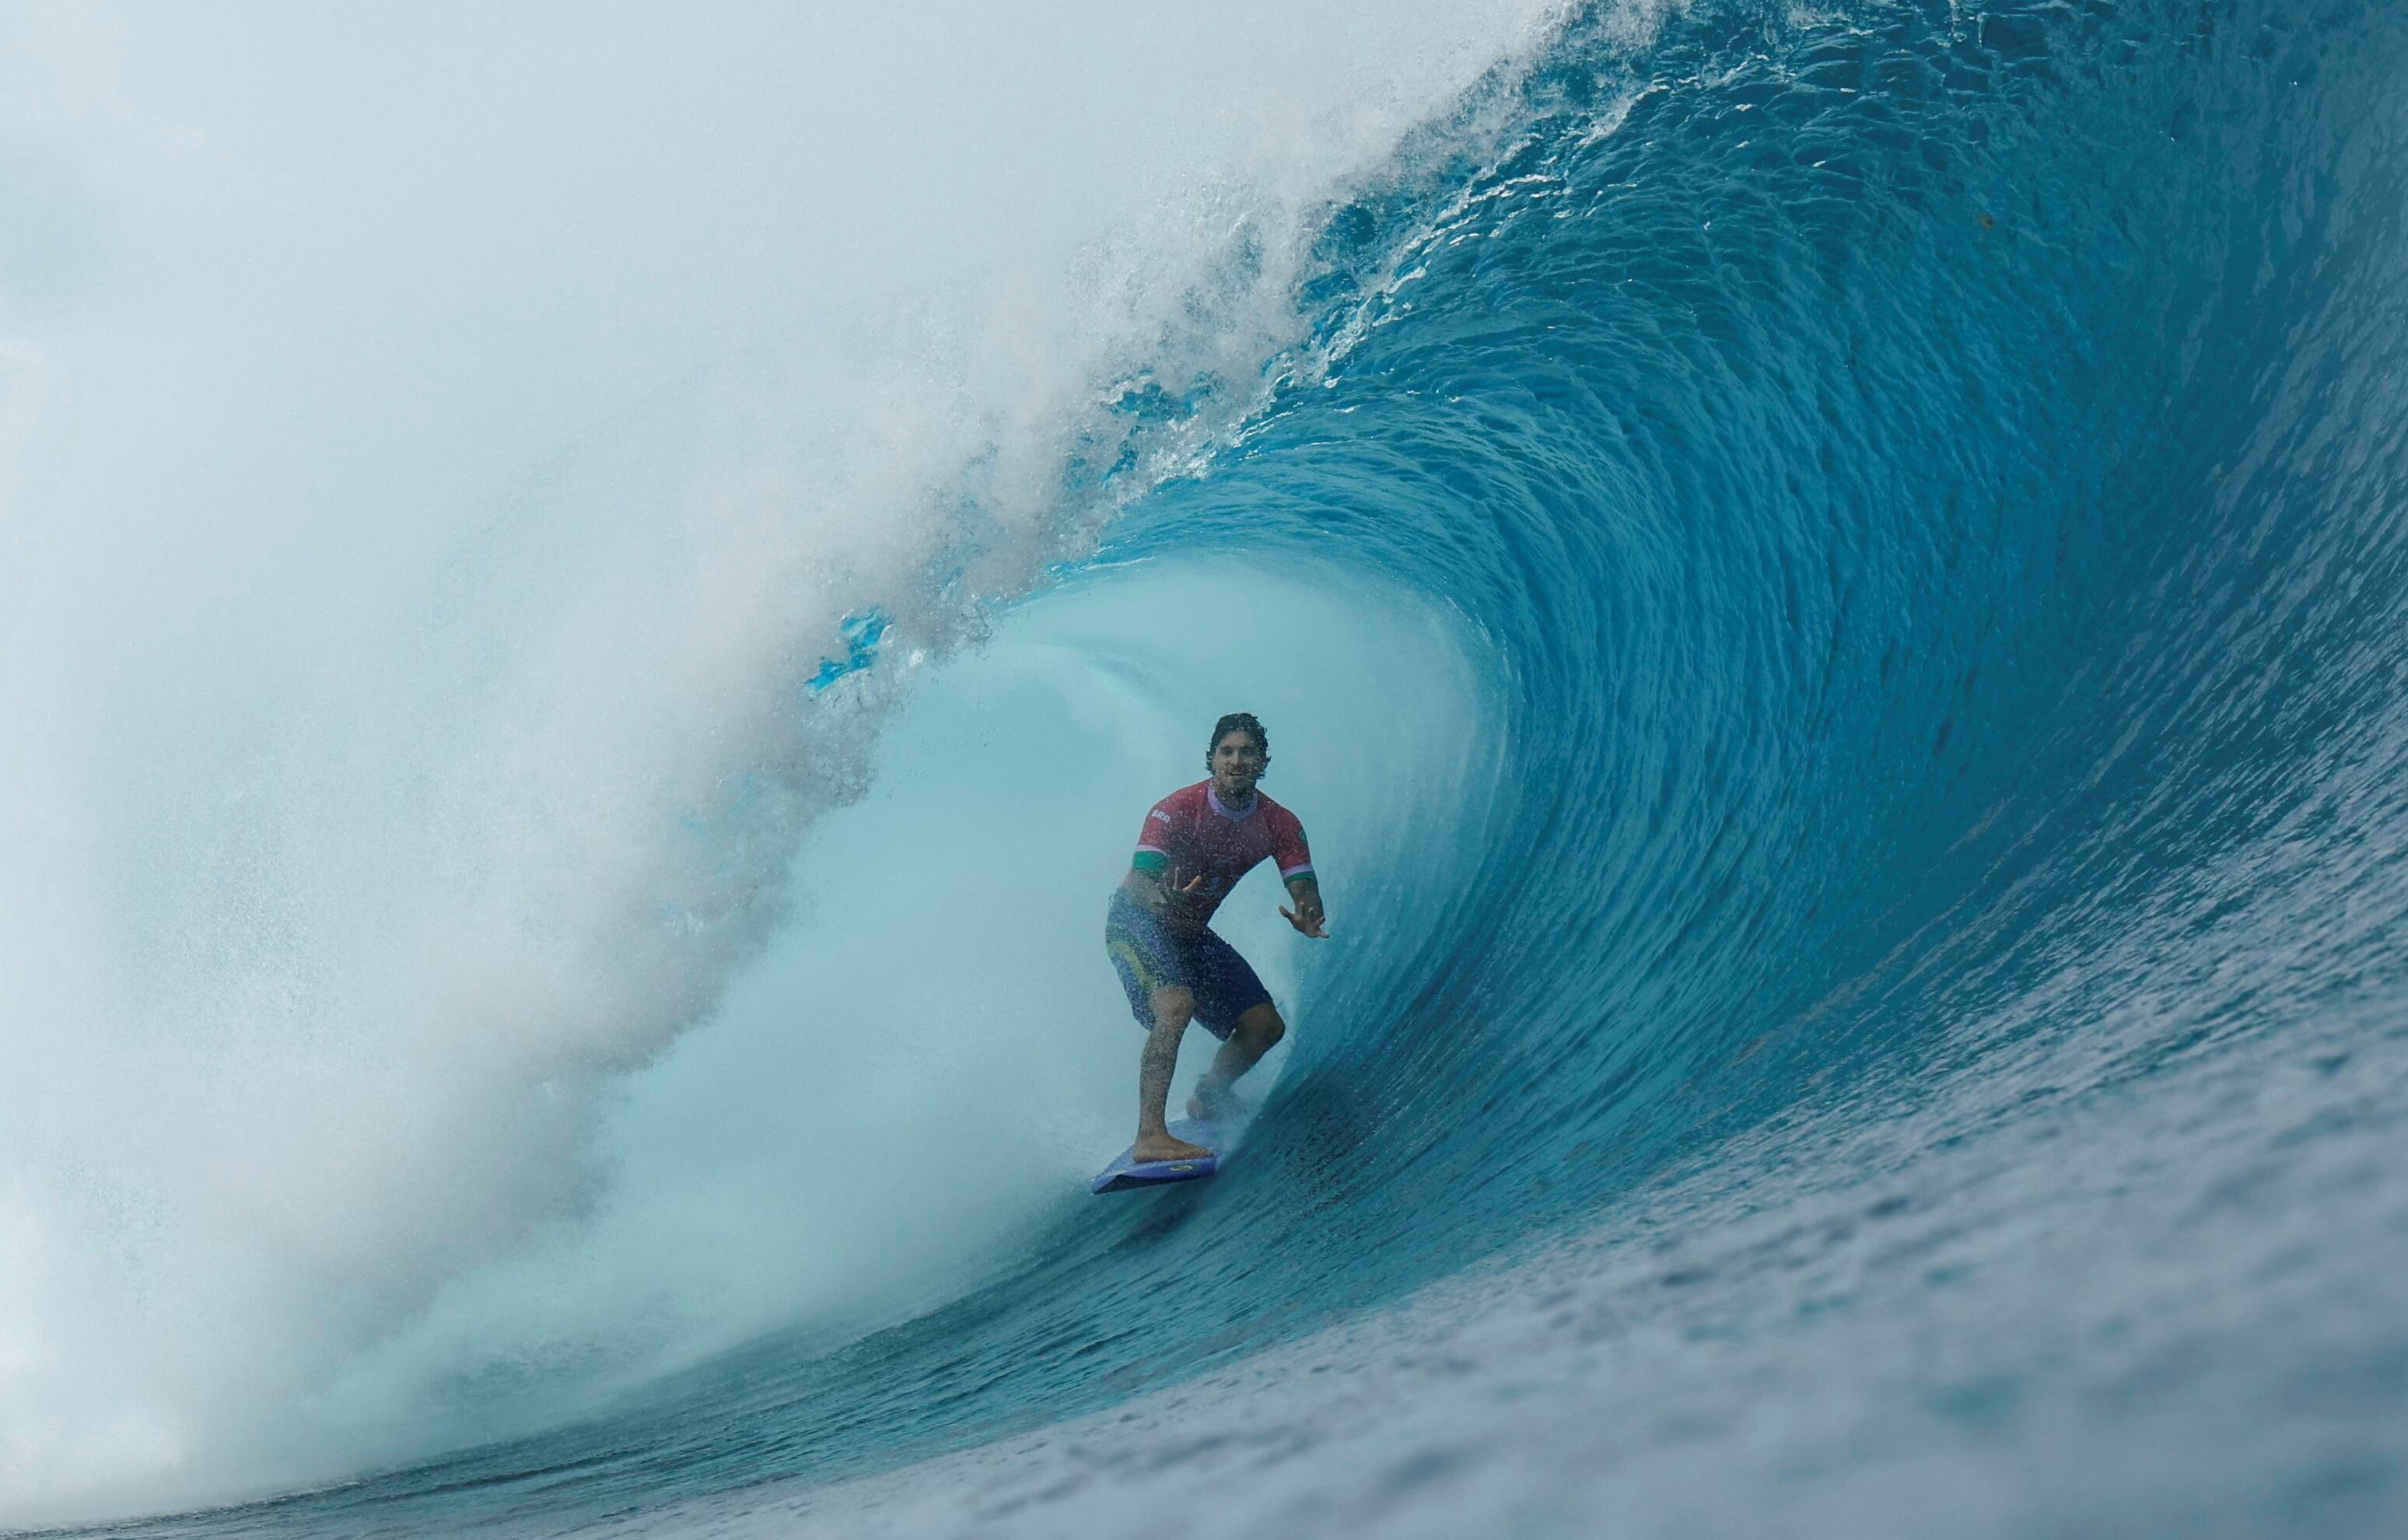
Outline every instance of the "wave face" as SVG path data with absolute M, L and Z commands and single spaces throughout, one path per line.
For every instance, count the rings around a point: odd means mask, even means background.
M 892 736 L 885 773 L 908 781 L 994 723 L 1136 770 L 1075 782 L 1043 817 L 1133 826 L 1154 761 L 1105 754 L 1115 709 L 1170 733 L 1233 683 L 1277 681 L 1272 786 L 1313 828 L 1339 941 L 1270 957 L 1298 1029 L 1242 1160 L 1209 1187 L 1114 1202 L 1025 1197 L 942 1302 L 866 1334 L 824 1323 L 767 1337 L 631 1392 L 588 1420 L 281 1503 L 160 1524 L 157 1533 L 669 1532 L 755 1515 L 873 1533 L 880 1510 L 791 1496 L 999 1441 L 1042 1469 L 1042 1430 L 1102 1452 L 1074 1478 L 1003 1504 L 975 1476 L 950 1475 L 921 1533 L 1124 1530 L 1168 1493 L 1223 1504 L 1198 1525 L 1571 1533 L 1598 1512 L 1705 1528 L 1784 1510 L 1808 1533 L 1910 1532 L 1900 1493 L 1976 1506 L 1968 1533 L 2375 1533 L 2403 1501 L 2396 1455 L 2408 1422 L 2402 924 L 2408 924 L 2408 401 L 2401 17 L 2383 7 L 2049 3 L 1587 12 L 1315 225 L 1295 287 L 1303 327 L 1206 462 L 1129 503 L 1096 554 L 997 626 L 992 662 L 1042 698 L 962 685 Z M 1216 1422 L 1115 1445 L 1113 1410 L 1217 1385 L 1214 1418 L 1278 1429 L 1324 1405 L 1307 1364 L 1383 1386 L 1303 1475 Z M 1578 1322 L 1455 1350 L 1468 1280 Z M 1159 637 L 1163 616 L 1226 617 L 1243 664 L 1198 666 Z M 1188 421 L 1202 397 L 1130 389 L 1122 415 Z M 857 858 L 936 862 L 908 819 Z M 1078 1000 L 1119 1031 L 1098 951 Z M 1633 1400 L 1680 1408 L 1681 1428 L 1613 1420 Z M 1399 1362 L 1487 1352 L 1455 1379 Z M 1073 1191 L 1076 1150 L 1031 1167 Z M 1133 1070 L 1132 1031 L 1089 1050 Z M 1547 1379 L 1523 1421 L 1506 1391 Z M 1061 919 L 1091 931 L 1102 891 Z

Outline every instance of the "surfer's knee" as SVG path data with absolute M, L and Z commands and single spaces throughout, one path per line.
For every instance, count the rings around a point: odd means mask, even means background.
M 1266 1004 L 1243 1014 L 1238 1024 L 1239 1029 L 1257 1051 L 1266 1052 L 1282 1041 L 1285 1032 L 1284 1023 L 1275 1007 Z

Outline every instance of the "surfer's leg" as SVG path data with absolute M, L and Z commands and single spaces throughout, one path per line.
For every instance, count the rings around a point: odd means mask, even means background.
M 1155 1020 L 1141 1053 L 1139 1128 L 1133 1152 L 1139 1161 L 1193 1159 L 1211 1153 L 1203 1147 L 1170 1136 L 1166 1128 L 1166 1103 L 1181 1042 L 1194 1010 L 1194 993 L 1183 986 L 1155 989 L 1151 1001 Z
M 1284 1025 L 1266 987 L 1240 953 L 1209 930 L 1196 946 L 1196 1019 L 1224 1041 L 1212 1065 L 1199 1080 L 1190 1106 L 1191 1116 L 1216 1117 L 1239 1112 L 1231 1087 L 1284 1035 Z
M 1166 1128 L 1166 1101 L 1182 1038 L 1195 1009 L 1195 993 L 1185 981 L 1189 963 L 1182 950 L 1165 935 L 1155 918 L 1129 900 L 1125 890 L 1115 893 L 1106 929 L 1106 945 L 1134 1015 L 1148 1031 L 1140 1060 L 1139 1128 L 1132 1153 L 1140 1160 L 1194 1159 L 1211 1152 L 1170 1136 Z
M 1232 1095 L 1233 1084 L 1252 1070 L 1261 1058 L 1284 1036 L 1285 1026 L 1275 1006 L 1267 1000 L 1240 1015 L 1205 1075 L 1198 1080 L 1190 1109 L 1192 1116 L 1211 1116 Z

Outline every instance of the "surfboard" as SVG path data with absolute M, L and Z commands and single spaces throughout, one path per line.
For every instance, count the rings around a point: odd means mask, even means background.
M 1091 1181 L 1091 1192 L 1100 1194 L 1213 1177 L 1229 1154 L 1240 1122 L 1182 1118 L 1168 1123 L 1168 1131 L 1176 1138 L 1205 1146 L 1213 1153 L 1201 1158 L 1177 1160 L 1143 1162 L 1134 1159 L 1134 1145 L 1125 1151 Z

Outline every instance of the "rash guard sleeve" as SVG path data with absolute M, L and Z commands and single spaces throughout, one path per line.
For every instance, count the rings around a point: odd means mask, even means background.
M 1168 871 L 1174 843 L 1177 817 L 1169 798 L 1154 805 L 1143 822 L 1131 863 L 1132 868 L 1159 875 Z
M 1266 808 L 1273 841 L 1272 854 L 1283 882 L 1313 877 L 1312 865 L 1304 831 L 1299 821 L 1283 807 Z

